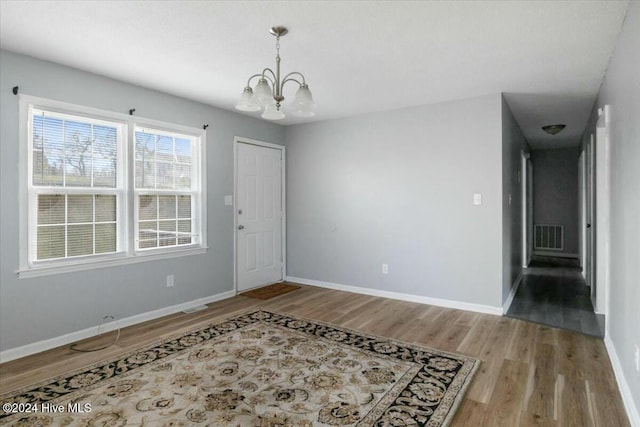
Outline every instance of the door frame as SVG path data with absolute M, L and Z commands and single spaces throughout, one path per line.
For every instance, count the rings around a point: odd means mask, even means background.
M 595 280 L 596 264 L 596 251 L 595 244 L 596 240 L 595 235 L 597 229 L 595 205 L 595 196 L 596 192 L 595 183 L 595 136 L 592 132 L 588 138 L 585 149 L 586 155 L 586 185 L 586 207 L 587 211 L 586 218 L 587 226 L 591 225 L 587 232 L 586 249 L 587 268 L 585 278 L 587 284 L 591 289 L 591 299 L 595 312 L 596 307 L 595 300 L 595 294 L 597 285 Z
M 520 175 L 521 179 L 521 191 L 522 197 L 521 201 L 522 217 L 521 231 L 522 237 L 522 246 L 521 250 L 522 264 L 522 268 L 525 269 L 529 266 L 531 259 L 531 249 L 532 231 L 530 225 L 532 221 L 532 212 L 531 208 L 532 202 L 531 167 L 530 152 L 522 150 L 521 153 L 521 171 Z
M 579 219 L 579 232 L 578 236 L 579 240 L 579 255 L 581 271 L 582 275 L 585 280 L 585 284 L 587 281 L 587 270 L 589 267 L 589 261 L 587 258 L 587 241 L 588 231 L 587 227 L 588 221 L 587 203 L 588 205 L 587 192 L 587 150 L 585 146 L 580 151 L 578 162 L 578 177 L 579 183 L 578 187 Z M 590 287 L 590 283 L 586 284 Z
M 235 294 L 238 295 L 238 287 L 237 278 L 238 274 L 237 255 L 237 229 L 238 225 L 237 204 L 237 187 L 238 179 L 237 175 L 238 169 L 238 144 L 252 145 L 281 151 L 281 157 L 282 161 L 281 168 L 281 204 L 282 214 L 281 223 L 282 281 L 284 281 L 287 273 L 286 254 L 286 147 L 284 146 L 244 137 L 235 136 L 233 147 L 233 163 L 234 167 L 233 178 L 233 241 L 233 289 Z
M 598 120 L 596 126 L 595 149 L 595 187 L 596 191 L 595 198 L 595 220 L 596 224 L 595 237 L 595 260 L 596 300 L 594 306 L 596 313 L 607 315 L 609 311 L 610 265 L 610 200 L 611 188 L 610 147 L 611 143 L 610 139 L 611 105 L 606 105 L 598 111 Z

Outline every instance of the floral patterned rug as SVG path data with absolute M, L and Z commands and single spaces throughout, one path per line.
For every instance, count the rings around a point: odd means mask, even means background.
M 98 364 L 1 397 L 0 425 L 21 426 L 207 426 L 290 427 L 317 426 L 444 426 L 449 424 L 479 362 L 472 358 L 370 335 L 332 325 L 273 312 L 259 310 L 237 316 L 135 352 L 119 359 Z

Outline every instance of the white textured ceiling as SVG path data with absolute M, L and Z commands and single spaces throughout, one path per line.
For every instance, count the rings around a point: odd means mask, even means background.
M 317 115 L 309 120 L 289 116 L 279 123 L 288 124 L 331 119 L 503 92 L 532 148 L 575 146 L 586 124 L 629 3 L 625 1 L 362 1 L 0 1 L 0 47 L 231 110 L 250 75 L 274 66 L 275 40 L 267 31 L 273 25 L 287 26 L 291 32 L 281 39 L 282 72 L 299 71 L 304 74 L 317 102 Z M 543 133 L 539 126 L 551 123 L 565 123 L 568 127 L 554 138 Z M 285 95 L 291 100 L 295 87 L 285 88 Z

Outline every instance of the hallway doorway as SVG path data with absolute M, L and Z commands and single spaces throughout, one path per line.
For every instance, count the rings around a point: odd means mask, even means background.
M 506 316 L 543 324 L 602 338 L 604 337 L 604 315 L 596 314 L 592 303 L 590 289 L 586 284 L 578 259 L 538 256 L 534 256 L 525 272 L 521 283 Z

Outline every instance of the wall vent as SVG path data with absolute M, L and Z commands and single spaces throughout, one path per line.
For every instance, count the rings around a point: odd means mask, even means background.
M 563 251 L 564 247 L 564 234 L 562 225 L 536 224 L 534 226 L 535 231 L 534 234 L 535 237 L 534 242 L 534 249 Z

